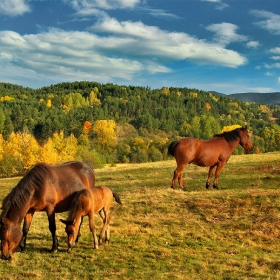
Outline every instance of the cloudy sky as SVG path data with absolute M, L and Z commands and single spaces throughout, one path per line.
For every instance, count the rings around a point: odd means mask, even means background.
M 280 91 L 280 9 L 279 0 L 0 0 L 0 82 L 8 82 L 34 88 L 70 81 L 95 81 L 101 83 L 112 83 L 123 85 L 148 86 L 152 88 L 171 87 L 184 87 L 215 91 L 227 94 L 242 92 L 271 92 Z

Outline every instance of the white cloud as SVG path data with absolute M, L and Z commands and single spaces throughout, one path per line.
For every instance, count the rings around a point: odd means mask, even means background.
M 276 47 L 274 48 L 269 50 L 271 53 L 278 54 L 280 55 L 280 47 Z
M 270 64 L 265 64 L 264 67 L 268 69 L 276 68 L 280 68 L 280 63 L 275 63 L 273 64 L 272 64 L 268 65 Z
M 18 16 L 30 11 L 30 7 L 27 4 L 28 1 L 24 0 L 1 0 L 0 3 L 0 14 L 9 16 L 13 17 L 14 16 Z
M 85 10 L 90 9 L 101 9 L 105 10 L 116 9 L 126 9 L 133 8 L 141 2 L 141 0 L 64 0 L 64 2 L 69 4 L 77 11 Z
M 235 68 L 246 63 L 246 58 L 235 51 L 229 50 L 215 43 L 209 43 L 204 40 L 199 40 L 185 33 L 164 31 L 155 26 L 149 26 L 139 22 L 124 21 L 120 22 L 115 19 L 107 17 L 92 26 L 89 32 L 74 31 L 66 31 L 58 29 L 50 29 L 43 33 L 21 35 L 13 31 L 0 31 L 0 63 L 9 69 L 13 66 L 20 73 L 19 69 L 25 69 L 24 71 L 45 77 L 54 78 L 66 81 L 70 79 L 81 80 L 97 80 L 103 82 L 118 78 L 126 80 L 130 80 L 137 75 L 152 73 L 167 73 L 172 71 L 167 64 L 179 61 L 187 61 L 198 64 L 204 64 Z M 102 36 L 97 34 L 102 31 Z
M 265 20 L 254 23 L 262 28 L 267 30 L 274 34 L 280 34 L 280 15 L 274 14 L 274 13 L 263 10 L 252 10 L 251 13 L 252 14 L 259 18 L 264 18 Z
M 217 4 L 216 7 L 217 10 L 222 10 L 228 7 L 229 7 L 229 5 L 224 3 L 220 0 L 200 0 L 203 2 L 209 2 Z
M 185 33 L 173 32 L 164 31 L 155 26 L 148 26 L 140 22 L 136 22 L 126 21 L 120 22 L 112 18 L 108 18 L 92 26 L 92 30 L 96 32 L 103 32 L 112 34 L 120 38 L 125 38 L 128 40 L 125 47 L 121 51 L 134 56 L 136 52 L 139 57 L 153 58 L 154 56 L 163 61 L 170 60 L 188 60 L 196 63 L 213 64 L 228 67 L 236 67 L 246 63 L 246 59 L 234 51 L 226 49 L 218 45 L 194 38 Z M 121 49 L 113 51 L 119 51 Z
M 215 33 L 214 38 L 215 41 L 223 46 L 225 46 L 233 42 L 241 42 L 246 41 L 248 40 L 247 36 L 237 34 L 236 31 L 238 28 L 239 27 L 234 24 L 228 23 L 222 22 L 224 23 L 209 25 L 206 29 Z
M 271 59 L 276 60 L 280 60 L 280 56 L 274 56 L 270 57 Z
M 246 43 L 246 47 L 250 48 L 254 48 L 254 49 L 259 47 L 260 45 L 260 43 L 256 41 L 250 41 Z
M 273 73 L 269 72 L 266 72 L 265 75 L 268 76 L 273 76 Z

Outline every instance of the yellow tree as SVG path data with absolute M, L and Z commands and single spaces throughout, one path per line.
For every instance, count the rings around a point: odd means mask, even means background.
M 110 150 L 115 146 L 117 138 L 115 130 L 116 128 L 116 124 L 114 120 L 98 120 L 94 123 L 93 127 L 93 131 L 97 134 L 98 141 L 102 148 L 103 148 L 106 150 Z
M 63 148 L 60 153 L 59 156 L 59 161 L 61 162 L 65 162 L 74 160 L 76 156 L 78 149 L 78 141 L 72 133 L 69 137 L 63 139 Z
M 58 155 L 57 151 L 54 146 L 52 138 L 48 138 L 48 140 L 42 145 L 41 150 L 41 162 L 45 162 L 49 164 L 57 164 L 58 162 Z
M 32 167 L 38 162 L 39 158 L 39 154 L 40 148 L 38 143 L 34 137 L 34 136 L 27 132 L 20 132 L 14 133 L 15 132 L 11 133 L 6 142 L 5 147 L 5 155 L 11 155 L 15 157 L 19 157 L 21 159 L 23 166 L 25 170 L 29 170 Z
M 97 98 L 97 93 L 98 95 L 99 91 L 97 87 L 95 87 L 90 93 L 89 98 L 89 102 L 90 106 L 94 106 L 94 105 L 98 106 L 101 105 L 101 101 Z
M 234 130 L 234 129 L 241 128 L 241 125 L 235 124 L 234 125 L 224 126 L 222 129 L 221 133 L 222 133 Z
M 54 133 L 52 139 L 53 145 L 56 152 L 58 156 L 57 159 L 58 163 L 66 162 L 67 161 L 74 160 L 75 157 L 77 152 L 78 147 L 77 146 L 77 140 L 72 133 L 69 137 L 65 138 L 64 135 L 63 131 L 58 132 L 60 133 Z
M 4 143 L 5 143 L 3 137 L 1 133 L 0 135 L 0 161 L 3 157 L 3 152 L 4 150 L 3 151 Z
M 135 137 L 132 141 L 133 146 L 136 147 L 140 148 L 141 149 L 145 149 L 147 151 L 149 147 L 150 142 L 149 144 L 149 142 L 144 140 L 143 138 L 139 137 Z

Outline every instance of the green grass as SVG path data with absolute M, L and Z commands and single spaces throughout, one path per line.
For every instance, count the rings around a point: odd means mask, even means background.
M 113 214 L 111 224 L 111 242 L 107 245 L 101 245 L 98 250 L 93 250 L 93 241 L 86 219 L 82 227 L 82 237 L 71 253 L 67 253 L 66 237 L 63 224 L 57 222 L 57 232 L 60 244 L 58 253 L 48 253 L 51 246 L 51 236 L 48 230 L 46 213 L 35 213 L 27 241 L 27 250 L 22 253 L 15 253 L 12 261 L 0 261 L 0 279 L 29 279 L 33 278 L 48 279 L 188 279 L 280 279 L 280 153 L 274 153 L 253 155 L 232 156 L 220 176 L 219 190 L 206 190 L 205 185 L 208 169 L 190 165 L 184 171 L 184 185 L 188 191 L 172 190 L 170 187 L 176 160 L 153 163 L 119 165 L 96 170 L 96 184 L 108 186 L 118 192 L 124 205 L 113 204 Z M 0 201 L 13 188 L 20 178 L 0 179 Z M 66 217 L 66 213 L 56 215 L 58 220 Z M 100 218 L 96 217 L 98 228 L 102 228 Z

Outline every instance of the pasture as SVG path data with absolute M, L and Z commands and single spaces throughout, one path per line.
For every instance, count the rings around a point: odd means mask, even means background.
M 177 166 L 174 159 L 162 162 L 139 164 L 124 164 L 95 170 L 96 178 L 96 185 L 105 185 L 117 192 L 123 203 L 123 207 L 113 202 L 112 211 L 110 244 L 102 244 L 97 251 L 93 249 L 93 239 L 88 227 L 88 222 L 86 217 L 82 226 L 79 242 L 69 254 L 67 248 L 65 226 L 58 220 L 67 218 L 67 213 L 56 214 L 57 232 L 59 243 L 59 252 L 49 253 L 52 243 L 46 213 L 35 213 L 27 239 L 26 252 L 15 253 L 12 261 L 0 260 L 0 279 L 29 279 L 33 278 L 50 279 L 208 279 L 280 279 L 280 153 L 268 153 L 270 154 L 233 155 L 222 171 L 219 182 L 220 190 L 205 189 L 208 169 L 191 165 L 186 167 L 183 174 L 184 184 L 187 191 L 170 188 L 174 170 Z M 0 202 L 5 197 L 21 178 L 0 179 Z M 96 220 L 99 234 L 102 224 L 101 220 L 96 214 Z

